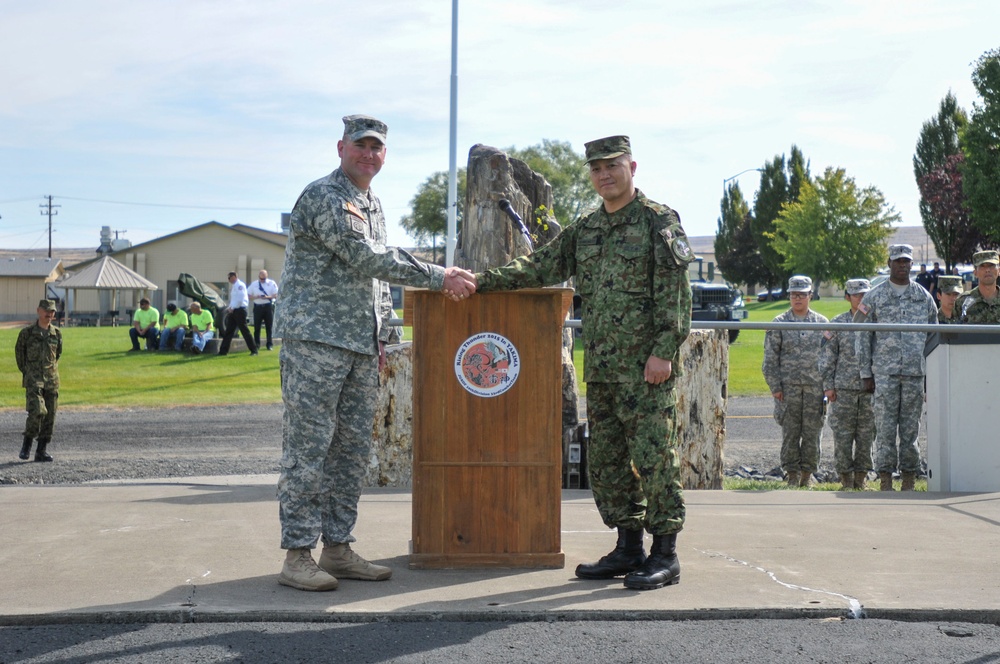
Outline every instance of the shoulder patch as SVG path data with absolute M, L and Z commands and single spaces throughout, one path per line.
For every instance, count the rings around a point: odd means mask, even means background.
M 870 311 L 870 307 L 867 305 L 863 303 L 859 304 L 858 309 L 861 313 L 867 316 Z
M 823 337 L 828 340 L 832 339 L 833 337 L 833 332 L 829 330 L 827 330 L 823 332 Z

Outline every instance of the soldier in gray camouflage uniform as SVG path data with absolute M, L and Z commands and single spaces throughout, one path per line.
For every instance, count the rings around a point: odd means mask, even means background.
M 872 470 L 872 444 L 875 437 L 875 424 L 871 394 L 865 390 L 860 375 L 856 351 L 855 332 L 835 330 L 824 331 L 819 367 L 822 375 L 824 393 L 830 405 L 830 426 L 833 432 L 835 465 L 844 489 L 864 489 L 868 472 Z M 830 323 L 851 323 L 865 293 L 871 289 L 870 282 L 864 278 L 847 280 L 845 298 L 850 302 L 850 310 L 835 317 Z
M 892 491 L 892 476 L 897 467 L 902 475 L 902 490 L 912 490 L 921 464 L 917 442 L 921 412 L 924 399 L 924 380 L 926 364 L 923 352 L 927 337 L 924 332 L 858 332 L 856 338 L 859 369 L 866 390 L 874 393 L 873 404 L 876 421 L 876 465 L 882 491 Z M 889 246 L 890 278 L 866 293 L 853 321 L 896 324 L 937 324 L 937 310 L 930 293 L 909 278 L 912 261 L 912 246 L 903 244 Z M 900 440 L 897 453 L 897 432 Z
M 38 319 L 35 323 L 21 330 L 15 344 L 15 357 L 17 366 L 22 375 L 22 385 L 25 389 L 27 417 L 19 459 L 28 460 L 33 441 L 37 437 L 37 445 L 34 461 L 50 462 L 54 459 L 45 451 L 52 436 L 57 410 L 60 383 L 58 369 L 58 361 L 62 352 L 61 332 L 52 322 L 56 315 L 56 307 L 53 300 L 40 300 L 37 310 Z
M 351 550 L 352 534 L 371 442 L 378 374 L 385 361 L 385 344 L 398 340 L 398 332 L 386 324 L 393 311 L 387 281 L 443 291 L 455 300 L 475 292 L 469 271 L 421 263 L 403 250 L 386 247 L 385 222 L 380 202 L 368 187 L 385 160 L 386 124 L 369 116 L 356 115 L 344 117 L 345 131 L 337 146 L 342 165 L 331 174 L 307 186 L 293 208 L 286 250 L 281 307 L 276 333 L 283 341 L 280 356 L 284 408 L 281 471 L 278 485 L 282 548 L 288 550 L 279 583 L 304 590 L 331 590 L 337 587 L 337 577 L 382 581 L 391 575 L 390 568 L 370 563 Z M 324 546 L 318 565 L 310 553 L 321 536 Z
M 574 276 L 583 304 L 584 379 L 588 384 L 587 405 L 590 436 L 588 455 L 591 486 L 604 524 L 619 531 L 617 547 L 597 563 L 577 566 L 576 576 L 588 579 L 608 579 L 623 575 L 626 588 L 651 589 L 678 583 L 680 568 L 676 555 L 676 536 L 683 526 L 685 514 L 677 450 L 674 379 L 680 374 L 679 349 L 690 331 L 691 295 L 686 265 L 694 258 L 677 214 L 670 208 L 647 199 L 634 185 L 635 164 L 627 136 L 612 136 L 584 144 L 592 185 L 605 202 L 587 213 L 545 246 L 498 269 L 475 275 L 481 290 L 506 290 L 555 284 Z M 651 531 L 654 541 L 648 559 L 643 548 L 643 529 Z
M 975 269 L 975 275 L 979 285 L 974 288 L 962 294 L 955 303 L 956 311 L 961 323 L 974 324 L 1000 324 L 1000 300 L 997 283 L 1000 260 L 1000 254 L 996 251 L 981 251 L 973 255 L 973 262 Z
M 812 475 L 818 468 L 821 449 L 822 430 L 825 420 L 825 404 L 818 362 L 823 333 L 819 331 L 783 330 L 768 330 L 765 335 L 764 357 L 762 371 L 775 401 L 775 418 L 782 427 L 781 466 L 787 475 L 788 485 L 808 487 L 814 482 Z M 792 322 L 827 323 L 828 318 L 809 309 L 812 292 L 812 281 L 808 276 L 797 275 L 790 278 L 788 286 L 791 308 L 773 319 L 775 323 Z

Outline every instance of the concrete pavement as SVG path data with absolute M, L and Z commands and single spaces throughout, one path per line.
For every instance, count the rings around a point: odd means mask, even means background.
M 617 581 L 579 581 L 572 574 L 577 564 L 597 559 L 613 547 L 616 536 L 601 524 L 589 491 L 562 491 L 562 544 L 567 566 L 556 570 L 410 570 L 407 565 L 411 527 L 411 494 L 400 490 L 367 490 L 361 501 L 355 549 L 365 557 L 393 567 L 393 578 L 386 582 L 342 581 L 338 591 L 311 594 L 281 586 L 275 580 L 282 564 L 274 476 L 192 478 L 112 484 L 0 487 L 0 521 L 2 525 L 0 623 L 275 620 L 338 621 L 449 619 L 518 620 L 767 617 L 853 617 L 1000 622 L 1000 493 L 981 494 L 687 491 L 687 526 L 677 541 L 683 576 L 678 586 L 644 592 L 628 591 Z

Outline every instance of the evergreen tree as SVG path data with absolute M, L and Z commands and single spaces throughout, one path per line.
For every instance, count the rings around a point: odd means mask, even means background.
M 761 170 L 760 186 L 755 197 L 753 213 L 751 220 L 751 229 L 757 241 L 762 262 L 768 273 L 764 282 L 769 292 L 777 285 L 784 287 L 790 274 L 783 266 L 783 257 L 772 247 L 769 239 L 775 231 L 774 223 L 782 207 L 789 201 L 789 184 L 785 169 L 785 155 L 777 155 L 773 160 L 766 162 Z
M 1000 48 L 987 52 L 977 61 L 972 77 L 972 81 L 981 98 L 980 103 L 974 103 L 970 121 L 961 137 L 965 161 L 962 171 L 964 191 L 974 224 L 992 241 L 1000 243 Z
M 717 265 L 728 282 L 740 284 L 758 284 L 767 282 L 768 273 L 761 260 L 759 250 L 751 229 L 751 218 L 749 207 L 737 183 L 728 186 L 722 200 L 720 216 L 714 246 Z

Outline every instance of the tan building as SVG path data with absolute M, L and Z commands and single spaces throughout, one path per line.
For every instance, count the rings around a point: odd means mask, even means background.
M 0 261 L 0 321 L 30 321 L 36 318 L 39 299 L 52 297 L 55 293 L 48 287 L 62 276 L 65 271 L 61 260 L 57 258 L 30 258 L 6 257 Z
M 216 287 L 224 296 L 228 295 L 228 272 L 235 271 L 244 282 L 255 280 L 260 269 L 266 269 L 272 278 L 280 282 L 287 238 L 286 234 L 240 225 L 229 226 L 213 221 L 109 254 L 116 260 L 155 284 L 158 288 L 148 295 L 153 305 L 162 312 L 170 301 L 184 308 L 190 301 L 179 293 L 177 279 L 181 273 L 187 273 L 205 283 Z M 71 304 L 73 312 L 92 312 L 105 314 L 111 306 L 109 291 L 79 291 Z M 119 300 L 120 321 L 128 325 L 131 311 L 138 307 L 139 292 L 129 292 L 125 301 Z M 71 272 L 77 272 L 94 262 L 97 258 L 68 267 Z

